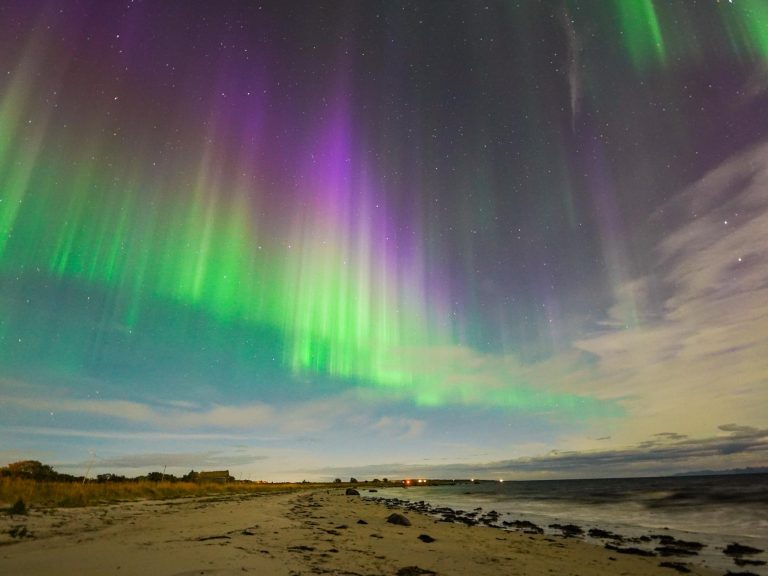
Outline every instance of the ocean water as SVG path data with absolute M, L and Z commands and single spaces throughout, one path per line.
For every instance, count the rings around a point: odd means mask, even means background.
M 746 474 L 740 475 L 612 479 L 462 483 L 445 486 L 418 486 L 381 489 L 375 496 L 412 501 L 423 501 L 434 506 L 447 507 L 467 512 L 480 508 L 485 512 L 493 510 L 501 514 L 500 520 L 528 520 L 553 533 L 560 533 L 547 528 L 550 523 L 574 523 L 585 529 L 601 528 L 632 538 L 654 534 L 666 534 L 680 539 L 697 541 L 707 545 L 698 556 L 680 560 L 708 566 L 716 570 L 747 571 L 764 576 L 768 576 L 768 568 L 764 566 L 737 566 L 732 559 L 723 554 L 724 547 L 735 542 L 768 551 L 768 474 Z M 768 561 L 768 552 L 743 558 Z

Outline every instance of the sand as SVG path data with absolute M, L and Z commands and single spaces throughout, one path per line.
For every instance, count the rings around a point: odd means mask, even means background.
M 76 576 L 117 574 L 122 575 L 308 575 L 312 574 L 408 576 L 433 572 L 440 575 L 638 575 L 675 575 L 675 570 L 658 566 L 660 559 L 622 555 L 575 539 L 503 531 L 489 527 L 439 522 L 425 515 L 406 513 L 412 526 L 399 526 L 385 522 L 391 511 L 384 505 L 334 490 L 263 495 L 234 495 L 166 501 L 146 501 L 72 509 L 31 510 L 28 516 L 0 516 L 0 574 Z M 711 575 L 703 568 L 691 566 L 692 574 Z M 428 543 L 418 538 L 425 533 L 436 540 Z

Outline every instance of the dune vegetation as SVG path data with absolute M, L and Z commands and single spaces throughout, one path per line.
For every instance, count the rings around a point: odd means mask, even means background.
M 309 483 L 272 483 L 230 480 L 221 482 L 190 480 L 199 477 L 193 473 L 182 478 L 178 478 L 168 474 L 153 473 L 136 478 L 128 478 L 107 474 L 91 478 L 79 477 L 58 473 L 49 466 L 35 461 L 21 461 L 0 468 L 0 508 L 9 509 L 21 500 L 24 507 L 72 507 L 94 505 L 144 499 L 168 499 L 233 494 L 254 494 L 313 488 L 326 485 Z

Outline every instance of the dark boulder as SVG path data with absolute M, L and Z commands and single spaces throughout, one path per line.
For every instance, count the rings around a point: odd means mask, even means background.
M 411 526 L 411 523 L 409 519 L 403 515 L 398 513 L 393 513 L 387 517 L 386 521 L 393 524 L 403 526 Z
M 347 488 L 345 492 L 345 495 L 354 496 L 359 496 L 360 494 L 358 490 L 351 488 Z

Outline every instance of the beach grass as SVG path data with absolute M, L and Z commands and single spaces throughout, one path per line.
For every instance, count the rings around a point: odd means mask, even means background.
M 0 507 L 8 508 L 20 499 L 28 506 L 47 507 L 78 507 L 146 499 L 157 500 L 232 494 L 253 494 L 314 488 L 327 485 L 311 484 L 234 482 L 222 483 L 209 483 L 174 481 L 150 481 L 146 480 L 119 482 L 75 482 L 41 481 L 23 478 L 0 477 Z

